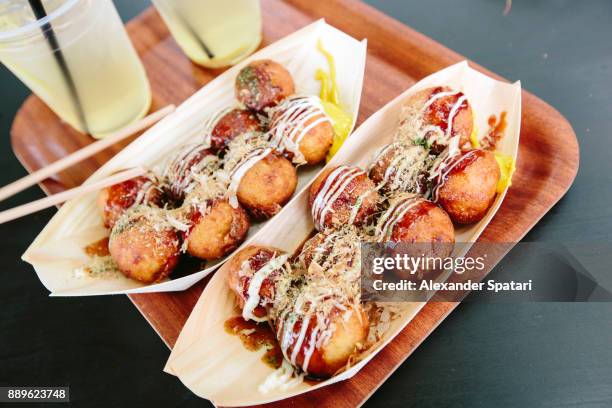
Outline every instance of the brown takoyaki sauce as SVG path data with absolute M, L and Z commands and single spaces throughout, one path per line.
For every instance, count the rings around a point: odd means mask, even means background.
M 294 93 L 294 84 L 290 73 L 281 65 L 271 60 L 260 60 L 252 62 L 241 70 L 236 78 L 235 89 L 237 99 L 249 109 L 261 112 L 266 108 L 272 107 L 288 96 Z
M 458 162 L 454 168 L 453 167 L 452 173 L 455 174 L 462 172 L 474 162 L 484 155 L 483 151 L 478 151 L 478 150 L 471 154 L 465 154 L 461 156 L 456 159 Z
M 255 115 L 247 110 L 239 109 L 235 109 L 222 116 L 216 124 L 211 133 L 211 147 L 216 150 L 221 150 L 225 149 L 230 141 L 237 136 L 249 132 L 264 131 L 263 125 L 259 121 Z
M 473 163 L 485 154 L 483 150 L 476 149 L 474 150 L 470 150 L 458 155 L 447 157 L 444 161 L 445 166 L 444 168 L 449 170 L 438 171 L 431 184 L 433 189 L 432 192 L 432 200 L 437 203 L 438 197 L 438 191 L 446 182 L 446 181 L 451 174 L 457 174 L 464 171 Z
M 496 115 L 491 115 L 488 119 L 489 130 L 487 132 L 482 142 L 483 148 L 487 150 L 495 150 L 497 142 L 504 136 L 507 126 L 507 111 L 502 111 L 498 121 Z
M 429 106 L 424 114 L 426 121 L 434 125 L 439 127 L 442 131 L 446 132 L 449 125 L 448 121 L 452 108 L 463 95 L 463 93 L 459 92 L 457 94 L 440 98 Z M 467 99 L 461 103 L 456 112 L 457 114 L 468 107 Z M 446 90 L 442 87 L 437 87 L 431 93 L 430 98 L 439 93 Z M 455 134 L 455 130 L 453 127 L 451 134 Z
M 414 224 L 415 221 L 424 216 L 433 208 L 437 206 L 432 202 L 423 200 L 422 202 L 415 206 L 410 209 L 395 225 L 397 230 L 397 227 L 402 228 L 410 228 L 410 226 Z M 395 228 L 391 236 L 391 240 L 396 240 L 397 238 L 395 235 Z
M 354 204 L 354 198 L 351 194 L 356 187 L 356 186 L 368 177 L 365 173 L 363 175 L 359 175 L 351 179 L 344 187 L 333 203 L 331 208 L 334 210 L 341 208 L 349 207 Z M 321 192 L 321 191 L 327 182 L 329 177 L 334 173 L 330 172 L 321 182 L 318 187 L 315 194 L 312 195 L 312 202 L 314 202 L 316 198 Z M 342 173 L 338 173 L 336 177 L 338 179 L 345 173 L 349 172 L 352 169 L 347 167 Z M 326 214 L 331 217 L 333 213 Z
M 270 77 L 263 67 L 249 65 L 241 70 L 237 77 L 237 85 L 239 92 L 242 92 L 248 95 L 245 99 L 245 104 L 248 108 L 260 111 L 266 107 L 265 102 L 275 99 L 276 89 L 272 86 Z
M 104 237 L 104 238 L 89 244 L 82 249 L 90 259 L 87 264 L 76 270 L 87 275 L 95 277 L 112 277 L 120 275 L 120 273 L 117 269 L 115 264 L 110 255 L 109 246 L 109 237 Z
M 283 360 L 283 355 L 279 344 L 273 331 L 267 323 L 258 323 L 246 320 L 241 316 L 234 316 L 225 321 L 224 326 L 227 333 L 238 336 L 246 349 L 252 351 L 257 351 L 265 347 L 266 352 L 262 358 L 262 362 L 275 369 L 279 368 Z
M 145 176 L 140 176 L 114 185 L 107 188 L 107 197 L 104 205 L 105 221 L 106 227 L 112 227 L 112 224 L 109 224 L 110 220 L 114 220 L 113 214 L 121 213 L 136 204 L 141 204 L 136 202 L 142 190 L 146 188 L 151 179 Z M 149 186 L 150 190 L 144 192 L 145 194 L 142 198 L 142 204 L 149 204 L 158 205 L 162 201 L 161 193 L 153 186 Z
M 129 208 L 133 203 L 141 185 L 144 183 L 144 178 L 138 177 L 133 179 L 127 180 L 122 183 L 114 185 L 109 189 L 106 211 L 112 211 L 113 207 Z
M 109 240 L 108 236 L 101 239 L 88 245 L 83 248 L 85 253 L 90 257 L 97 256 L 101 257 L 110 255 L 108 246 Z

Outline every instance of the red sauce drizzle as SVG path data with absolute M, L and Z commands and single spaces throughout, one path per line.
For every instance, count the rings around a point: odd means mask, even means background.
M 404 215 L 395 225 L 391 235 L 391 240 L 394 241 L 400 240 L 399 239 L 400 230 L 410 228 L 416 220 L 428 214 L 428 212 L 433 208 L 437 206 L 432 202 L 423 200 L 418 204 L 407 211 Z
M 484 149 L 489 150 L 495 150 L 497 142 L 504 136 L 507 126 L 507 112 L 502 110 L 498 121 L 496 115 L 491 115 L 488 119 L 489 130 L 484 138 L 482 143 Z
M 456 174 L 462 172 L 473 163 L 478 159 L 484 155 L 484 152 L 480 150 L 476 150 L 472 153 L 468 155 L 469 151 L 464 154 L 457 159 L 459 161 L 456 166 L 452 169 L 451 173 Z

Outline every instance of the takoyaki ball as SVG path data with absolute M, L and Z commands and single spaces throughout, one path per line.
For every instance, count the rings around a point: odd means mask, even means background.
M 117 221 L 111 232 L 109 243 L 109 252 L 118 269 L 126 276 L 144 283 L 151 283 L 160 281 L 169 275 L 178 262 L 181 245 L 178 232 L 166 220 L 161 209 L 150 207 L 138 206 L 130 210 Z
M 468 224 L 476 222 L 482 219 L 493 202 L 496 195 L 496 189 L 500 176 L 500 170 L 493 152 L 475 149 L 445 160 L 434 166 L 433 175 L 434 186 L 432 193 L 433 200 L 440 205 L 449 215 L 453 221 L 459 224 Z M 440 163 L 445 164 L 441 170 Z
M 164 178 L 167 184 L 168 195 L 177 205 L 181 204 L 185 196 L 199 185 L 198 178 L 212 174 L 220 165 L 219 158 L 213 154 L 206 144 L 187 144 L 177 149 L 164 169 Z
M 295 314 L 291 313 L 284 315 L 284 319 L 277 323 L 277 337 L 285 356 L 289 357 L 292 363 L 300 368 L 311 377 L 320 378 L 329 378 L 341 369 L 346 366 L 351 356 L 364 344 L 367 337 L 369 326 L 368 319 L 361 306 L 346 305 L 341 308 L 334 306 L 330 306 L 330 312 L 309 314 L 307 319 L 300 313 Z M 301 335 L 303 323 L 308 325 L 304 332 L 304 336 Z M 335 302 L 335 298 L 323 302 Z M 298 352 L 294 351 L 295 347 L 299 347 Z M 285 344 L 284 339 L 290 339 Z M 291 334 L 284 332 L 289 330 Z
M 238 201 L 256 218 L 269 218 L 278 213 L 284 204 L 289 201 L 297 186 L 297 171 L 290 161 L 277 152 L 269 149 L 264 149 L 262 158 L 258 160 L 242 174 L 241 167 L 247 165 L 250 160 L 247 160 L 235 170 L 232 180 L 237 177 L 239 181 L 236 193 Z
M 472 109 L 465 95 L 461 92 L 444 86 L 428 88 L 414 94 L 403 103 L 400 115 L 397 138 L 402 141 L 429 145 L 433 154 L 439 154 L 448 146 L 451 138 L 457 136 L 459 140 L 458 147 L 469 147 L 474 124 Z
M 203 209 L 195 208 L 191 209 L 188 216 L 190 228 L 185 237 L 188 253 L 195 257 L 208 260 L 212 260 L 220 258 L 232 251 L 244 240 L 248 232 L 250 225 L 247 213 L 240 205 L 235 208 L 230 205 L 227 199 L 214 199 Z
M 374 182 L 368 178 L 366 172 L 356 167 L 344 166 L 326 169 L 315 179 L 310 188 L 309 195 L 309 201 L 315 227 L 320 231 L 330 227 L 339 227 L 345 225 L 361 225 L 377 211 L 381 198 L 375 188 Z
M 257 115 L 248 110 L 236 108 L 224 113 L 219 119 L 215 121 L 214 125 L 210 131 L 210 147 L 215 152 L 220 152 L 225 150 L 230 141 L 241 134 L 253 132 L 262 132 L 265 130 L 263 125 L 259 120 Z
M 314 236 L 305 242 L 298 257 L 298 261 L 308 275 L 313 275 L 319 273 L 325 278 L 334 278 L 341 274 L 344 281 L 358 279 L 360 274 L 361 257 L 360 246 L 361 237 L 355 227 L 351 226 L 346 226 L 341 228 L 327 229 L 314 235 Z
M 369 171 L 369 176 L 384 193 L 403 192 L 424 194 L 427 188 L 427 171 L 431 161 L 429 154 L 422 146 L 409 145 L 402 143 L 393 143 L 382 149 L 375 158 Z
M 400 194 L 391 198 L 389 208 L 379 217 L 376 229 L 377 238 L 382 242 L 433 243 L 454 243 L 454 226 L 448 214 L 434 203 L 413 194 Z
M 267 108 L 274 106 L 287 97 L 295 92 L 294 82 L 290 73 L 280 64 L 273 60 L 261 60 L 253 61 L 246 66 L 238 73 L 235 84 L 235 88 L 236 98 L 249 109 L 260 112 Z
M 237 253 L 227 264 L 227 282 L 229 287 L 235 294 L 237 303 L 245 319 L 260 321 L 268 320 L 268 307 L 272 304 L 276 290 L 276 281 L 283 273 L 281 267 L 284 262 L 284 251 L 272 247 L 254 246 L 248 246 Z M 258 274 L 257 280 L 252 279 Z
M 116 221 L 130 208 L 137 205 L 142 205 L 163 206 L 163 193 L 157 180 L 154 175 L 144 175 L 107 187 L 100 191 L 97 201 L 98 207 L 102 215 L 104 226 L 109 229 L 113 227 Z
M 323 161 L 332 145 L 334 136 L 334 130 L 331 122 L 324 110 L 318 97 L 314 96 L 299 96 L 288 98 L 270 111 L 270 134 L 273 142 L 282 147 L 296 163 L 316 164 Z
M 314 261 L 317 265 L 321 265 L 330 254 L 332 250 L 333 242 L 330 242 L 332 238 L 330 234 L 326 233 L 329 231 L 333 232 L 335 230 L 329 229 L 323 232 L 319 232 L 305 242 L 301 250 L 298 259 L 306 272 Z
M 427 256 L 442 259 L 452 254 L 455 240 L 453 223 L 446 212 L 432 202 L 413 194 L 399 194 L 390 199 L 390 206 L 379 218 L 376 228 L 377 239 L 381 242 L 396 242 L 405 243 L 392 250 L 402 255 L 406 254 L 414 257 Z M 416 271 L 416 277 L 421 279 L 426 275 L 441 271 L 422 268 Z M 410 278 L 411 276 L 404 271 L 396 271 L 401 278 Z

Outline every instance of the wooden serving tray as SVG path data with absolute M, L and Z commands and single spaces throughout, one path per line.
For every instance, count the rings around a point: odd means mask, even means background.
M 328 22 L 358 39 L 368 38 L 368 50 L 364 88 L 357 125 L 418 80 L 430 74 L 465 58 L 380 12 L 356 0 L 262 0 L 264 26 L 263 47 L 323 16 Z M 522 128 L 517 167 L 512 186 L 500 210 L 478 241 L 518 242 L 566 192 L 574 180 L 579 165 L 579 150 L 575 134 L 567 120 L 553 108 L 533 95 L 523 91 Z M 145 66 L 153 90 L 153 110 L 171 103 L 178 104 L 223 71 L 203 69 L 191 63 L 175 43 L 156 11 L 152 7 L 127 24 L 127 30 Z M 402 332 L 363 369 L 352 379 L 291 399 L 292 406 L 322 406 L 353 407 L 361 405 L 459 303 L 428 303 Z M 92 142 L 91 138 L 75 131 L 61 121 L 33 94 L 27 99 L 16 116 L 11 131 L 12 143 L 15 154 L 28 171 L 34 171 Z M 131 300 L 167 345 L 172 348 L 180 331 L 206 283 L 206 279 L 184 292 L 129 295 Z M 123 147 L 118 145 L 40 184 L 45 192 L 54 193 L 80 184 L 97 168 Z M 474 68 L 496 78 L 500 77 L 471 62 Z M 285 401 L 272 405 L 286 405 Z

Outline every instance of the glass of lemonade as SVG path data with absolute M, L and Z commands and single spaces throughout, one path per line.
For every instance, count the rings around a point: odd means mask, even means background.
M 76 129 L 100 137 L 123 127 L 144 116 L 151 104 L 151 94 L 145 71 L 129 39 L 118 14 L 111 0 L 0 0 L 0 60 L 59 116 Z
M 261 41 L 261 13 L 259 0 L 152 0 L 167 25 L 175 40 L 192 61 L 203 66 L 215 68 L 233 65 L 246 57 L 256 50 Z

